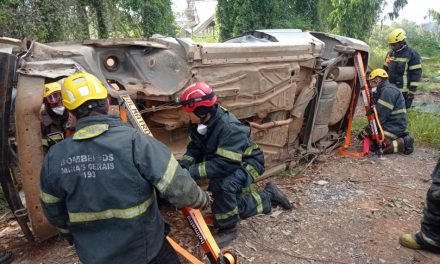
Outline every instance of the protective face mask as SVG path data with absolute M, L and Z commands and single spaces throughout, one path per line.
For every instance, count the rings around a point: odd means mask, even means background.
M 200 135 L 206 135 L 207 131 L 207 126 L 203 124 L 198 124 L 197 131 Z
M 372 93 L 376 93 L 377 91 L 377 87 L 374 87 L 371 89 Z
M 56 114 L 61 116 L 62 115 L 63 115 L 65 108 L 64 106 L 57 106 L 59 107 L 52 108 L 52 111 Z

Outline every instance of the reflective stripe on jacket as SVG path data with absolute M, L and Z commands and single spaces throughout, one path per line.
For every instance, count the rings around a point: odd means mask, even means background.
M 250 127 L 241 123 L 232 113 L 217 105 L 217 110 L 208 122 L 206 135 L 200 135 L 197 131 L 197 125 L 189 125 L 190 137 L 190 141 L 187 147 L 187 151 L 183 158 L 183 162 L 189 169 L 192 176 L 196 178 L 208 178 L 225 177 L 231 174 L 236 170 L 242 166 L 254 180 L 264 173 L 264 157 L 263 153 L 256 143 L 250 139 Z
M 53 146 L 45 157 L 41 172 L 41 198 L 43 209 L 50 222 L 65 233 L 71 232 L 79 258 L 84 263 L 147 263 L 157 255 L 165 235 L 164 224 L 157 205 L 156 190 L 165 198 L 177 207 L 190 206 L 198 207 L 203 197 L 203 192 L 190 177 L 189 173 L 181 168 L 168 148 L 158 141 L 122 123 L 118 118 L 102 115 L 83 118 L 78 121 L 76 134 Z
M 398 137 L 404 137 L 407 133 L 407 116 L 406 112 L 405 101 L 402 94 L 398 88 L 393 84 L 386 80 L 384 80 L 379 84 L 377 88 L 376 102 L 376 107 L 380 122 L 385 133 L 385 136 L 394 139 Z
M 401 50 L 397 51 L 390 51 L 387 55 L 384 65 L 384 69 L 389 73 L 389 79 L 390 83 L 394 84 L 403 92 L 415 93 L 420 83 L 422 74 L 422 69 L 420 55 L 415 51 L 407 46 L 404 46 Z

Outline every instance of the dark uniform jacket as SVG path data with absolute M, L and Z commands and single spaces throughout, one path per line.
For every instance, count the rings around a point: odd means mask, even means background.
M 190 136 L 190 142 L 187 147 L 187 152 L 183 157 L 181 163 L 183 167 L 189 168 L 191 176 L 195 178 L 207 178 L 226 177 L 232 174 L 236 170 L 242 167 L 251 175 L 254 181 L 260 175 L 264 172 L 264 156 L 258 145 L 250 139 L 250 127 L 241 123 L 234 115 L 222 107 L 216 106 L 217 108 L 215 113 L 207 123 L 207 135 L 200 135 L 197 131 L 197 125 L 193 124 L 189 126 Z
M 57 115 L 50 110 L 45 107 L 40 113 L 41 128 L 42 138 L 42 144 L 46 150 L 51 146 L 61 141 L 66 136 L 65 133 L 70 127 L 69 113 L 66 109 L 62 116 Z
M 165 236 L 164 223 L 157 206 L 156 192 L 178 207 L 188 206 L 199 207 L 204 194 L 192 179 L 186 170 L 182 169 L 168 148 L 160 142 L 125 125 L 116 117 L 100 115 L 82 118 L 78 122 L 74 136 L 66 139 L 50 148 L 44 160 L 41 172 L 41 198 L 43 209 L 50 223 L 54 225 L 62 232 L 72 234 L 78 255 L 82 263 L 147 263 L 158 254 Z
M 389 81 L 397 86 L 397 88 L 401 89 L 401 92 L 414 94 L 416 92 L 417 86 L 419 86 L 422 73 L 422 69 L 420 55 L 415 51 L 406 45 L 398 51 L 391 51 L 387 54 L 384 65 L 384 69 L 388 72 L 389 76 Z
M 377 89 L 377 93 L 375 96 L 376 103 L 376 107 L 380 122 L 386 136 L 392 139 L 404 136 L 408 134 L 407 129 L 407 117 L 406 112 L 405 101 L 402 94 L 398 88 L 393 84 L 386 80 L 384 80 L 378 85 Z

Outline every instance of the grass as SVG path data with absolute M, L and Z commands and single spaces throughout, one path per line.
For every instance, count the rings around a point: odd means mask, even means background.
M 416 143 L 421 145 L 433 147 L 440 148 L 440 114 L 425 113 L 418 110 L 410 109 L 408 113 L 409 124 L 408 129 L 411 134 L 414 138 Z
M 366 125 L 368 125 L 368 120 L 366 116 L 355 116 L 353 117 L 352 126 L 352 135 L 356 135 L 361 132 Z
M 3 192 L 2 188 L 0 188 L 0 216 L 4 215 L 7 212 L 9 212 L 9 206 L 5 198 L 5 196 Z
M 196 43 L 214 43 L 218 42 L 217 38 L 213 36 L 210 36 L 206 37 L 192 37 L 192 40 Z
M 417 89 L 417 91 L 430 92 L 435 91 L 439 91 L 440 89 L 440 82 L 435 82 L 430 81 L 426 82 L 422 82 Z
M 298 174 L 304 169 L 304 166 L 301 164 L 299 164 L 293 167 L 289 167 L 285 170 L 279 173 L 278 176 L 282 178 L 286 178 L 297 175 Z
M 427 59 L 422 61 L 423 78 L 433 78 L 439 76 L 440 76 L 440 56 L 435 56 L 437 57 L 431 57 Z
M 408 112 L 408 130 L 414 138 L 417 145 L 439 148 L 440 149 L 440 114 L 426 113 L 419 110 L 411 109 Z M 352 131 L 354 135 L 360 132 L 367 123 L 367 118 L 364 116 L 354 116 L 352 126 Z

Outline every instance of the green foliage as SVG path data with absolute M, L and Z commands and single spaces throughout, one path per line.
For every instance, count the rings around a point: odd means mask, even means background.
M 378 19 L 381 12 L 385 4 L 385 0 L 371 0 L 369 1 L 359 0 L 262 0 L 219 0 L 217 10 L 217 21 L 219 25 L 220 39 L 224 40 L 240 34 L 246 31 L 259 29 L 282 28 L 297 28 L 302 29 L 328 31 L 337 34 L 364 40 L 368 39 L 369 34 Z M 396 18 L 400 9 L 407 4 L 407 0 L 393 0 L 393 11 L 387 15 L 392 18 Z
M 418 110 L 410 109 L 408 113 L 409 124 L 408 129 L 413 137 L 415 138 L 415 142 L 418 144 L 440 148 L 440 115 L 436 114 L 429 113 L 425 113 Z
M 193 37 L 192 40 L 197 43 L 214 43 L 218 42 L 218 39 L 217 38 L 213 36 L 208 36 L 210 37 Z
M 122 0 L 121 6 L 125 9 L 130 11 L 126 14 L 130 17 L 129 20 L 133 21 L 133 26 L 137 24 L 140 25 L 134 29 L 135 35 L 141 34 L 141 36 L 148 37 L 156 33 L 169 36 L 175 36 L 176 30 L 176 26 L 174 20 L 174 16 L 171 9 L 171 0 L 151 0 L 147 1 L 137 0 Z
M 382 68 L 383 67 L 385 58 L 388 51 L 388 49 L 378 46 L 370 46 L 371 50 L 370 54 L 369 55 L 368 67 L 368 71 L 371 71 L 378 68 Z
M 396 19 L 399 15 L 399 11 L 409 2 L 406 0 L 395 0 L 393 3 L 393 8 L 392 12 L 388 13 L 388 17 L 392 20 Z
M 2 189 L 0 187 L 0 216 L 1 216 L 7 212 L 11 211 L 9 210 L 9 206 L 7 202 L 4 194 Z
M 434 57 L 430 57 L 422 62 L 423 73 L 423 77 L 427 78 L 431 78 L 435 77 L 440 76 L 440 56 L 436 56 Z
M 440 13 L 436 11 L 433 9 L 429 9 L 428 11 L 428 15 L 432 18 L 439 24 L 440 24 Z
M 317 1 L 309 0 L 261 0 L 257 1 L 253 0 L 219 0 L 217 8 L 217 21 L 219 25 L 219 34 L 220 40 L 224 40 L 240 34 L 247 31 L 259 29 L 286 28 L 317 29 L 318 23 Z
M 342 35 L 359 39 L 365 40 L 368 36 L 379 16 L 379 12 L 383 2 L 383 0 L 372 0 L 368 1 L 360 0 L 331 0 L 334 8 L 329 15 L 328 20 L 329 26 L 332 30 L 332 32 Z
M 421 86 L 420 84 L 417 90 L 420 91 L 427 92 L 431 92 L 440 91 L 440 82 L 436 81 L 438 82 L 427 81 L 429 82 L 422 82 Z
M 176 28 L 171 7 L 171 0 L 53 0 L 2 0 L 0 4 L 0 35 L 20 39 L 30 35 L 36 36 L 40 42 L 49 42 L 71 40 L 80 40 L 92 38 L 127 37 L 148 37 L 155 33 L 171 36 L 175 36 Z
M 364 115 L 360 115 L 362 116 L 354 116 L 352 122 L 352 132 L 355 136 L 356 135 L 361 132 L 364 128 L 364 127 L 368 125 L 368 120 L 366 116 Z M 364 107 L 360 105 L 359 105 L 356 107 Z

